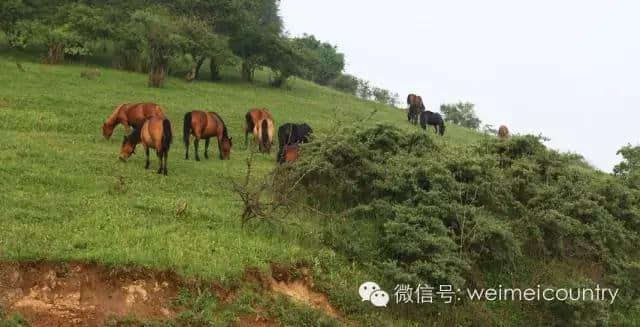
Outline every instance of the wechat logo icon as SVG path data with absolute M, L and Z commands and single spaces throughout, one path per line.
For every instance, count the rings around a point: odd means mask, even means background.
M 360 296 L 363 301 L 370 301 L 374 306 L 379 307 L 386 307 L 389 301 L 389 294 L 380 288 L 380 287 L 377 283 L 369 281 L 361 284 L 358 290 Z

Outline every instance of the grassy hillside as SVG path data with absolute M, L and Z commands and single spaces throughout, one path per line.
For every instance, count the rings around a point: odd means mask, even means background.
M 164 89 L 147 88 L 147 75 L 102 68 L 100 78 L 90 80 L 80 77 L 85 65 L 47 66 L 28 61 L 21 63 L 27 72 L 20 72 L 10 52 L 0 56 L 0 183 L 5 190 L 0 193 L 0 261 L 89 261 L 119 267 L 140 267 L 174 271 L 183 276 L 241 286 L 248 267 L 256 267 L 267 272 L 275 263 L 286 266 L 304 263 L 312 268 L 317 290 L 329 294 L 329 300 L 344 316 L 341 322 L 329 319 L 323 314 L 283 299 L 268 303 L 249 288 L 240 287 L 236 302 L 229 306 L 210 306 L 215 318 L 195 316 L 211 325 L 224 325 L 235 320 L 238 314 L 264 308 L 283 325 L 332 325 L 346 322 L 367 325 L 452 325 L 472 321 L 505 325 L 528 325 L 522 320 L 535 315 L 535 308 L 516 303 L 468 304 L 437 309 L 448 313 L 440 316 L 430 309 L 425 311 L 381 310 L 361 304 L 356 291 L 360 282 L 379 278 L 368 267 L 354 263 L 341 253 L 327 246 L 324 232 L 333 226 L 363 229 L 362 233 L 375 233 L 373 225 L 365 221 L 350 223 L 301 207 L 282 219 L 272 222 L 253 222 L 244 227 L 240 225 L 241 203 L 232 189 L 231 181 L 240 182 L 246 171 L 246 161 L 255 147 L 245 148 L 242 132 L 245 112 L 251 107 L 265 107 L 271 110 L 278 125 L 288 122 L 308 122 L 320 139 L 331 141 L 336 125 L 354 123 L 367 127 L 381 123 L 395 125 L 402 131 L 414 131 L 403 111 L 363 100 L 300 80 L 295 80 L 290 91 L 267 87 L 267 72 L 258 72 L 255 84 L 247 84 L 229 76 L 222 82 L 169 80 Z M 158 176 L 153 169 L 145 171 L 142 150 L 123 164 L 117 158 L 124 131 L 119 126 L 109 142 L 101 136 L 100 125 L 119 103 L 147 101 L 161 104 L 173 124 L 174 140 L 169 157 L 169 177 Z M 234 145 L 230 161 L 218 161 L 215 143 L 211 146 L 211 159 L 199 162 L 184 160 L 184 148 L 181 139 L 184 112 L 197 109 L 217 111 L 227 123 Z M 504 281 L 540 280 L 541 276 L 589 276 L 592 272 L 583 263 L 571 264 L 561 259 L 537 260 L 537 254 L 528 254 L 506 276 L 499 266 L 490 265 L 482 272 L 472 270 L 469 274 L 484 274 L 484 282 L 498 284 Z M 464 128 L 448 125 L 445 137 L 431 137 L 436 146 L 447 150 L 445 159 L 464 167 L 475 159 L 465 159 L 486 137 Z M 254 155 L 257 175 L 267 175 L 275 167 L 275 155 Z M 568 171 L 606 181 L 609 177 L 593 171 L 577 161 L 570 161 Z M 203 297 L 193 296 L 188 305 L 201 314 Z M 523 185 L 532 176 L 509 176 Z M 638 321 L 637 313 L 629 312 L 622 321 Z M 471 174 L 483 174 L 483 166 L 472 166 Z M 152 154 L 152 168 L 157 167 L 157 158 Z M 523 171 L 536 169 L 522 164 Z
M 308 122 L 318 134 L 328 132 L 338 120 L 350 123 L 362 120 L 376 110 L 375 116 L 362 124 L 388 123 L 410 129 L 403 111 L 362 100 L 300 80 L 295 81 L 291 90 L 272 89 L 266 85 L 266 73 L 258 74 L 258 82 L 251 84 L 233 81 L 220 83 L 196 82 L 190 84 L 171 78 L 164 89 L 146 88 L 146 75 L 101 68 L 102 75 L 94 81 L 79 76 L 86 67 L 78 65 L 52 66 L 23 62 L 26 72 L 21 72 L 11 58 L 6 55 L 0 58 L 0 132 L 0 182 L 7 188 L 0 194 L 2 225 L 0 232 L 0 260 L 92 261 L 119 266 L 131 265 L 160 269 L 172 269 L 184 275 L 223 281 L 237 280 L 247 267 L 267 268 L 270 262 L 293 263 L 302 260 L 313 262 L 325 251 L 319 243 L 316 226 L 324 219 L 306 211 L 296 211 L 283 225 L 254 224 L 242 229 L 239 220 L 241 209 L 239 199 L 231 191 L 230 181 L 240 181 L 246 170 L 246 159 L 251 151 L 244 148 L 242 131 L 245 113 L 251 107 L 267 107 L 273 112 L 277 124 L 288 122 Z M 143 169 L 144 157 L 141 150 L 126 163 L 119 162 L 117 157 L 123 133 L 122 127 L 117 128 L 110 142 L 102 138 L 99 126 L 119 103 L 154 101 L 164 107 L 173 125 L 175 137 L 169 157 L 169 176 L 164 178 Z M 181 141 L 182 119 L 185 112 L 197 109 L 212 110 L 219 113 L 228 125 L 234 142 L 231 161 L 217 160 L 217 147 L 212 143 L 212 159 L 199 162 L 184 160 L 184 147 Z M 260 174 L 266 174 L 274 167 L 275 155 L 257 155 L 256 168 Z M 448 131 L 446 142 L 465 142 L 475 134 L 452 126 Z M 175 211 L 186 202 L 186 214 L 177 216 Z M 152 168 L 157 166 L 157 158 L 152 155 Z

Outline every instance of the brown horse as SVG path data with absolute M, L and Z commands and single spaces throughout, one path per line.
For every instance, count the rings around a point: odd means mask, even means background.
M 284 153 L 283 158 L 284 162 L 292 162 L 298 159 L 299 157 L 299 145 L 297 144 L 292 144 L 290 145 L 286 145 L 284 148 Z
M 409 94 L 407 98 L 407 103 L 409 106 L 408 115 L 407 113 L 408 121 L 414 124 L 417 124 L 419 119 L 420 114 L 425 108 L 424 104 L 421 97 L 417 95 L 413 94 Z
M 144 122 L 141 126 L 135 127 L 132 133 L 124 138 L 121 149 L 120 159 L 124 161 L 135 153 L 135 149 L 138 143 L 142 143 L 146 154 L 146 160 L 145 169 L 148 169 L 150 164 L 149 155 L 149 148 L 156 148 L 156 153 L 160 160 L 160 166 L 157 172 L 159 174 L 164 173 L 165 177 L 168 171 L 167 166 L 168 154 L 172 139 L 172 130 L 170 121 L 165 118 L 160 118 L 154 117 Z
M 195 135 L 194 144 L 196 161 L 200 160 L 198 152 L 199 139 L 205 139 L 205 150 L 204 152 L 205 158 L 209 158 L 208 151 L 211 136 L 217 138 L 220 157 L 220 160 L 229 159 L 232 145 L 232 138 L 229 137 L 226 125 L 220 116 L 214 112 L 193 111 L 185 114 L 184 121 L 183 137 L 186 150 L 185 159 L 189 160 L 189 145 L 190 135 Z
M 248 143 L 247 134 L 252 131 L 256 142 L 259 146 L 260 152 L 270 152 L 271 146 L 273 144 L 274 124 L 273 118 L 271 114 L 267 109 L 263 108 L 264 109 L 252 109 L 245 115 L 246 121 L 246 125 L 244 129 L 245 137 L 245 147 Z
M 504 125 L 502 125 L 499 127 L 498 134 L 499 138 L 504 139 L 508 138 L 509 136 L 509 132 L 508 128 Z
M 102 131 L 103 135 L 106 139 L 110 138 L 115 127 L 119 124 L 123 125 L 128 134 L 130 131 L 130 126 L 139 126 L 147 119 L 154 117 L 165 118 L 164 110 L 155 103 L 136 103 L 134 104 L 130 103 L 128 104 L 123 104 L 117 107 L 111 115 L 110 115 L 102 126 Z

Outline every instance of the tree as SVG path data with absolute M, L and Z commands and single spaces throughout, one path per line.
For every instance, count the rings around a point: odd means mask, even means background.
M 395 92 L 397 93 L 393 93 L 389 100 L 389 105 L 395 107 L 399 104 L 401 103 L 401 101 L 399 93 Z
M 233 55 L 228 48 L 228 38 L 215 33 L 214 28 L 211 21 L 206 21 L 194 16 L 181 16 L 179 25 L 180 27 L 180 32 L 184 37 L 184 43 L 182 48 L 182 52 L 191 55 L 195 63 L 191 73 L 193 74 L 192 78 L 194 79 L 198 77 L 201 67 L 206 59 L 210 58 L 212 64 L 211 71 L 213 80 L 219 79 L 219 65 L 224 64 L 228 58 Z
M 180 51 L 187 42 L 186 38 L 180 32 L 179 20 L 168 12 L 165 8 L 158 7 L 148 9 L 138 10 L 133 13 L 131 17 L 131 21 L 128 27 L 128 32 L 132 33 L 140 38 L 140 42 L 145 50 L 150 67 L 149 76 L 149 85 L 155 87 L 162 87 L 166 78 L 171 57 Z
M 279 36 L 267 45 L 265 56 L 264 64 L 272 69 L 276 74 L 275 79 L 271 82 L 271 86 L 278 87 L 285 85 L 289 77 L 299 74 L 301 70 L 307 63 L 308 59 L 303 52 L 295 48 L 291 40 L 283 36 Z
M 363 99 L 368 100 L 371 98 L 372 94 L 372 87 L 369 81 L 363 79 L 359 79 L 358 82 L 358 96 L 359 96 Z
M 63 1 L 51 1 L 47 2 L 35 1 L 24 2 L 19 0 L 11 0 L 0 5 L 2 12 L 0 16 L 0 28 L 6 32 L 10 46 L 19 49 L 23 49 L 28 46 L 41 46 L 47 48 L 45 63 L 56 64 L 64 60 L 65 55 L 81 56 L 90 54 L 89 45 L 96 38 L 103 37 L 108 34 L 108 27 L 103 20 L 103 16 L 100 9 L 88 6 L 82 3 L 75 3 Z
M 343 70 L 345 65 L 344 56 L 342 53 L 338 53 L 336 47 L 328 43 L 319 41 L 312 35 L 305 34 L 301 37 L 297 37 L 292 40 L 293 44 L 300 52 L 304 52 L 308 59 L 302 67 L 300 72 L 301 76 L 306 79 L 322 85 L 327 85 L 333 80 L 337 78 Z
M 279 1 L 269 0 L 238 0 L 234 2 L 234 8 L 232 18 L 236 20 L 235 23 L 228 25 L 230 38 L 230 46 L 235 55 L 242 59 L 241 72 L 243 79 L 250 82 L 253 81 L 255 69 L 264 63 L 266 52 L 269 47 L 270 43 L 276 41 L 282 30 L 282 20 L 279 15 L 278 10 Z
M 338 90 L 355 96 L 358 89 L 359 83 L 359 79 L 353 75 L 345 74 L 341 74 L 336 78 L 330 82 L 330 86 Z
M 636 188 L 640 188 L 640 146 L 633 146 L 629 144 L 616 152 L 623 157 L 623 161 L 619 164 L 614 167 L 613 171 L 614 175 L 619 177 L 623 179 Z
M 480 127 L 481 121 L 476 115 L 474 108 L 474 104 L 470 103 L 464 103 L 460 102 L 456 104 L 445 104 L 441 105 L 440 110 L 444 117 L 445 121 L 451 122 L 462 126 L 474 129 L 478 129 Z
M 382 104 L 389 104 L 392 98 L 391 93 L 390 91 L 378 87 L 374 87 L 372 91 L 373 96 L 376 102 L 378 102 Z

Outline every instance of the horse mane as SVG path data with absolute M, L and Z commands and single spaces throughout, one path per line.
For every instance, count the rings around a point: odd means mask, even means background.
M 219 119 L 223 126 L 223 138 L 229 138 L 227 127 L 224 121 L 219 114 L 215 112 L 210 112 Z
M 117 118 L 119 111 L 128 103 L 123 103 L 117 107 L 107 119 L 105 122 L 105 124 L 110 125 L 114 125 Z

